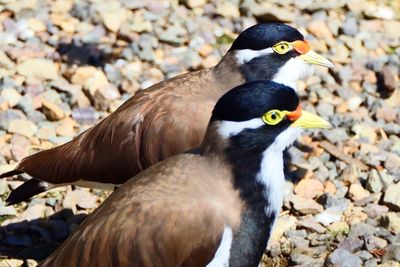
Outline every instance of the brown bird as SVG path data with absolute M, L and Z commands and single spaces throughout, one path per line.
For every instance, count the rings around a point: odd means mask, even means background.
M 13 204 L 26 200 L 39 193 L 55 187 L 70 184 L 89 187 L 97 187 L 101 184 L 114 185 L 121 184 L 134 175 L 165 158 L 198 147 L 203 139 L 212 109 L 219 97 L 232 88 L 246 82 L 258 80 L 271 80 L 293 86 L 295 81 L 309 75 L 312 70 L 311 63 L 328 67 L 334 66 L 331 62 L 312 51 L 301 33 L 294 28 L 284 24 L 258 24 L 243 31 L 233 43 L 232 47 L 215 67 L 181 75 L 157 84 L 145 90 L 140 91 L 127 101 L 113 113 L 93 127 L 67 143 L 52 149 L 40 152 L 23 159 L 13 171 L 3 174 L 0 178 L 25 173 L 35 177 L 11 192 L 7 200 L 7 204 Z
M 167 159 L 149 168 L 126 182 L 83 222 L 81 226 L 50 256 L 38 265 L 45 267 L 54 266 L 117 267 L 134 266 L 222 266 L 239 267 L 257 266 L 266 247 L 274 221 L 282 205 L 284 180 L 282 151 L 295 140 L 304 128 L 330 128 L 330 124 L 318 116 L 302 111 L 295 91 L 289 87 L 269 81 L 257 81 L 242 85 L 226 93 L 216 104 L 203 142 L 197 154 L 185 153 Z

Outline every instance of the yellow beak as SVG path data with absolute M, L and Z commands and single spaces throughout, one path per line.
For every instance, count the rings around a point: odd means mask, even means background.
M 335 68 L 335 66 L 332 62 L 313 51 L 311 50 L 305 54 L 299 56 L 299 58 L 306 62 L 306 63 L 318 65 L 330 68 Z
M 316 115 L 303 110 L 302 109 L 302 113 L 300 117 L 293 123 L 292 123 L 290 127 L 299 127 L 307 129 L 312 129 L 310 128 L 317 129 L 329 129 L 334 127 L 327 121 L 320 117 Z

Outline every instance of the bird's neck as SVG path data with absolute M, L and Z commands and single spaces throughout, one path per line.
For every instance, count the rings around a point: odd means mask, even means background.
M 243 75 L 238 64 L 237 64 L 236 60 L 232 54 L 233 53 L 227 53 L 219 62 L 213 69 L 212 72 L 216 81 L 219 85 L 222 94 L 226 93 L 233 88 L 242 84 L 246 82 L 246 80 Z
M 239 191 L 241 198 L 245 204 L 245 208 L 241 220 L 241 224 L 238 231 L 234 235 L 230 252 L 230 261 L 231 265 L 257 266 L 267 245 L 271 229 L 276 217 L 279 213 L 282 204 L 284 181 L 282 148 L 276 146 L 274 141 L 266 142 L 265 147 L 246 150 L 241 147 L 233 148 L 229 142 L 217 134 L 210 128 L 200 149 L 203 156 L 217 157 L 230 165 L 232 170 L 234 187 Z

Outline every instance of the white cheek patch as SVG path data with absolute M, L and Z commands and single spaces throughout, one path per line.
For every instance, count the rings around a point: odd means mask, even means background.
M 233 236 L 231 227 L 227 226 L 224 229 L 220 245 L 217 250 L 213 259 L 210 263 L 205 266 L 207 267 L 229 267 L 229 262 L 230 252 Z
M 218 128 L 218 133 L 222 136 L 226 138 L 228 138 L 239 133 L 245 129 L 255 129 L 260 127 L 264 125 L 264 123 L 261 118 L 256 118 L 249 120 L 240 122 L 230 121 L 221 121 Z
M 269 54 L 275 53 L 274 52 L 272 48 L 267 48 L 262 50 L 257 50 L 245 49 L 237 51 L 236 56 L 237 62 L 240 66 L 241 65 L 250 61 L 254 58 L 255 58 Z
M 296 89 L 296 81 L 307 77 L 312 75 L 314 70 L 313 66 L 305 62 L 301 59 L 298 56 L 287 61 L 285 65 L 280 68 L 273 78 L 274 82 L 280 83 L 293 88 Z

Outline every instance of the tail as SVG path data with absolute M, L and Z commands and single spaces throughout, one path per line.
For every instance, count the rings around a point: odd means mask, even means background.
M 11 171 L 4 173 L 0 175 L 0 179 L 3 178 L 9 177 L 23 173 L 24 171 L 18 169 L 18 166 L 17 168 Z
M 16 204 L 23 201 L 29 200 L 29 199 L 37 194 L 44 192 L 50 189 L 50 185 L 46 182 L 38 180 L 33 178 L 25 182 L 21 185 L 12 191 L 6 200 L 6 206 Z M 8 173 L 12 173 L 14 171 L 12 171 Z

